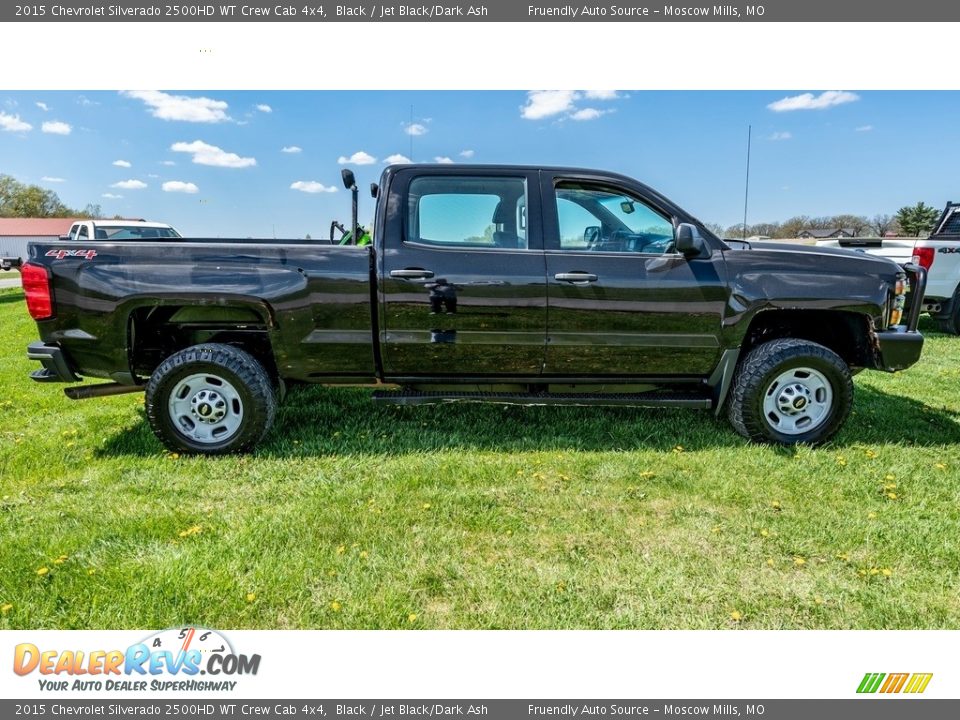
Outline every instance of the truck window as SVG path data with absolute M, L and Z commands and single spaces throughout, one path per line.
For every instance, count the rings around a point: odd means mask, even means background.
M 673 251 L 674 229 L 670 220 L 638 198 L 614 189 L 571 182 L 561 182 L 556 186 L 555 193 L 559 232 L 558 244 L 560 250 L 660 254 Z
M 440 246 L 460 247 L 528 249 L 526 216 L 527 198 L 526 182 L 523 178 L 436 176 L 425 176 L 412 180 L 408 193 L 407 241 Z
M 76 240 L 82 240 L 89 239 L 87 225 L 85 224 L 81 224 L 78 229 Z

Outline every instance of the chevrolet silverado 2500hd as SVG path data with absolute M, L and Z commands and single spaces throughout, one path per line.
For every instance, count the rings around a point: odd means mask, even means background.
M 145 390 L 147 419 L 161 441 L 176 451 L 216 454 L 249 450 L 263 438 L 290 383 L 371 384 L 377 401 L 407 404 L 465 401 L 529 404 L 677 406 L 725 411 L 735 430 L 754 441 L 789 444 L 825 442 L 848 417 L 852 399 L 852 374 L 864 368 L 897 371 L 918 361 L 924 338 L 916 331 L 917 313 L 902 319 L 906 275 L 923 292 L 924 269 L 848 251 L 758 243 L 723 243 L 690 214 L 647 186 L 623 176 L 593 170 L 516 166 L 391 165 L 371 190 L 377 201 L 371 246 L 319 246 L 308 241 L 184 239 L 131 243 L 89 240 L 33 244 L 22 274 L 27 303 L 42 338 L 27 350 L 43 366 L 31 374 L 36 381 L 78 382 L 82 376 L 111 382 L 66 388 L 73 399 Z M 353 192 L 355 231 L 357 186 L 348 170 L 344 179 Z

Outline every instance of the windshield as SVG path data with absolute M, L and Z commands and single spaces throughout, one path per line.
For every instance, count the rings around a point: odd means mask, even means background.
M 97 225 L 95 231 L 95 238 L 99 240 L 140 240 L 180 238 L 181 237 L 173 228 L 165 227 L 151 227 L 120 225 Z

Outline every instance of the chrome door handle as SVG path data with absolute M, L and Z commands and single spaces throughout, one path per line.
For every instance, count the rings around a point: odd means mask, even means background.
M 568 272 L 564 273 L 559 273 L 555 274 L 555 280 L 570 282 L 594 282 L 598 280 L 598 276 L 596 274 L 583 272 Z
M 390 276 L 394 278 L 407 279 L 426 279 L 433 278 L 434 274 L 432 271 L 418 268 L 408 268 L 406 269 L 390 270 Z

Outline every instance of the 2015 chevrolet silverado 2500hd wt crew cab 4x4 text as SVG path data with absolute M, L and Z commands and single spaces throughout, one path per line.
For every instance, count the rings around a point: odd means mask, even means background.
M 887 258 L 899 263 L 915 263 L 928 271 L 928 280 L 924 294 L 918 295 L 914 293 L 909 297 L 922 301 L 922 311 L 928 312 L 943 332 L 960 335 L 960 203 L 949 202 L 946 206 L 928 237 L 915 239 L 857 238 L 817 242 L 818 246 L 842 247 Z
M 69 397 L 98 396 L 145 388 L 147 417 L 155 433 L 170 449 L 211 454 L 248 450 L 265 435 L 288 383 L 379 384 L 374 400 L 407 404 L 461 400 L 530 404 L 681 406 L 725 411 L 737 432 L 758 442 L 821 443 L 838 431 L 853 401 L 851 375 L 864 367 L 892 371 L 915 364 L 923 347 L 915 313 L 901 325 L 905 276 L 922 289 L 924 269 L 852 252 L 766 244 L 724 243 L 686 212 L 653 190 L 624 176 L 589 170 L 507 166 L 404 165 L 388 167 L 372 190 L 377 200 L 372 246 L 318 246 L 307 241 L 171 240 L 155 243 L 96 242 L 33 244 L 22 274 L 27 302 L 43 341 L 29 346 L 28 356 L 43 363 L 34 380 L 72 382 L 83 376 L 111 379 L 113 383 L 67 388 Z

